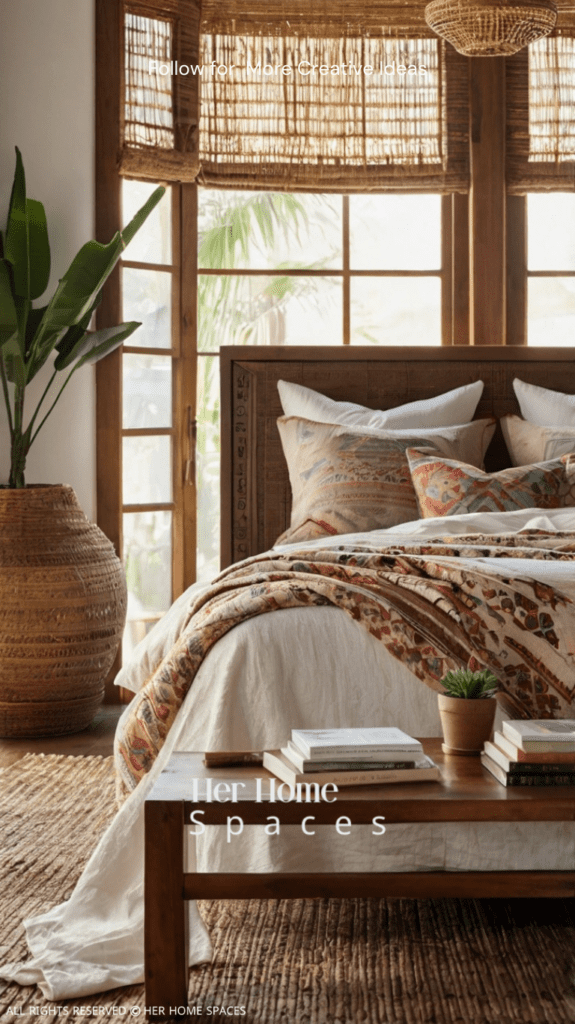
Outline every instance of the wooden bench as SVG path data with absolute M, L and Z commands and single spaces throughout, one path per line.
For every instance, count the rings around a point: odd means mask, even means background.
M 201 753 L 174 753 L 145 801 L 145 964 L 146 1006 L 157 1010 L 148 1014 L 159 1020 L 169 1015 L 169 1007 L 187 1006 L 188 972 L 187 900 L 340 897 L 573 897 L 575 893 L 575 871 L 528 871 L 365 873 L 190 873 L 186 871 L 187 836 L 191 829 L 190 816 L 197 810 L 205 813 L 196 820 L 206 825 L 226 825 L 228 816 L 239 816 L 246 825 L 266 824 L 268 815 L 276 815 L 282 824 L 300 825 L 303 818 L 312 814 L 315 820 L 310 826 L 334 825 L 338 818 L 346 815 L 353 824 L 370 824 L 375 816 L 385 817 L 385 824 L 435 822 L 530 822 L 575 820 L 575 787 L 504 788 L 482 767 L 479 758 L 444 756 L 440 739 L 423 740 L 424 749 L 442 769 L 442 782 L 342 788 L 334 802 L 306 803 L 256 802 L 256 778 L 271 780 L 272 776 L 262 767 L 205 768 Z M 237 802 L 208 802 L 203 798 L 208 778 L 229 784 L 240 783 Z M 194 801 L 194 778 L 199 797 Z

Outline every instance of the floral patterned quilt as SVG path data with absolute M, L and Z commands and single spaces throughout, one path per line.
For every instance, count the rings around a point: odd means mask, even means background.
M 571 586 L 559 589 L 530 577 L 528 563 L 524 575 L 505 576 L 483 560 L 505 558 L 575 562 L 575 533 L 532 531 L 488 536 L 444 537 L 439 541 L 380 547 L 343 545 L 316 550 L 274 551 L 253 557 L 224 571 L 207 591 L 190 606 L 187 623 L 177 643 L 132 702 L 116 738 L 115 752 L 119 801 L 126 797 L 148 771 L 162 746 L 203 659 L 217 640 L 239 623 L 264 613 L 307 605 L 336 605 L 355 619 L 430 688 L 440 690 L 439 681 L 448 670 L 460 667 L 489 667 L 500 679 L 500 700 L 513 717 L 571 717 L 575 685 L 575 567 Z

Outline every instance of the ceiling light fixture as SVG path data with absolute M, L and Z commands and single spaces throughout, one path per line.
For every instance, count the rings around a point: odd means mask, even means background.
M 433 0 L 425 7 L 425 19 L 428 25 L 436 34 L 445 39 L 461 54 L 474 57 L 509 56 L 552 31 L 557 21 L 557 8 L 553 0 L 475 0 Z

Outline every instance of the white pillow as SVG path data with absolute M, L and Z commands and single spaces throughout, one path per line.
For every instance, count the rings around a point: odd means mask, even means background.
M 379 429 L 414 429 L 457 426 L 471 421 L 485 385 L 480 381 L 457 388 L 444 394 L 383 411 L 371 409 L 350 402 L 337 402 L 304 386 L 280 380 L 277 385 L 285 416 L 296 416 L 313 422 Z
M 523 418 L 532 423 L 542 426 L 564 426 L 575 427 L 575 395 L 569 395 L 524 382 L 516 378 L 513 382 L 514 388 Z
M 502 431 L 513 466 L 521 466 L 548 461 L 575 451 L 575 426 L 543 426 L 526 421 L 515 415 L 506 415 L 500 420 Z

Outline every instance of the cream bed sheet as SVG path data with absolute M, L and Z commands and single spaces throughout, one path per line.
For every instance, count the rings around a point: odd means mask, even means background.
M 70 900 L 25 924 L 32 961 L 0 967 L 0 977 L 40 986 L 47 998 L 59 1000 L 143 981 L 143 801 L 146 793 L 173 750 L 258 748 L 283 744 L 293 727 L 395 724 L 416 735 L 437 735 L 440 731 L 434 694 L 386 652 L 384 647 L 339 609 L 321 607 L 284 611 L 241 624 L 214 646 L 201 668 L 151 773 L 126 802 L 94 852 Z M 284 828 L 280 837 L 265 837 L 261 828 L 249 828 L 227 845 L 220 829 L 210 828 L 197 842 L 197 867 L 226 870 L 416 870 L 573 869 L 575 849 L 575 825 L 554 824 L 477 826 L 463 823 L 451 825 L 391 825 L 383 836 L 371 836 L 371 827 L 353 827 L 349 836 L 337 836 L 332 828 L 318 828 L 316 837 L 304 837 L 298 827 Z M 422 538 L 449 533 L 512 531 L 530 525 L 545 529 L 570 529 L 573 521 L 573 509 L 533 516 L 526 511 L 497 517 L 473 515 L 408 524 L 385 535 L 404 540 L 410 533 Z M 117 682 L 137 690 L 166 646 L 184 613 L 185 599 L 180 601 L 139 651 L 139 663 L 121 674 Z M 195 907 L 191 903 L 191 964 L 210 957 L 210 942 Z M 555 566 L 559 588 L 575 596 L 572 564 Z M 549 563 L 528 563 L 531 574 L 543 573 L 550 582 Z M 505 559 L 493 559 L 494 572 L 506 572 Z

